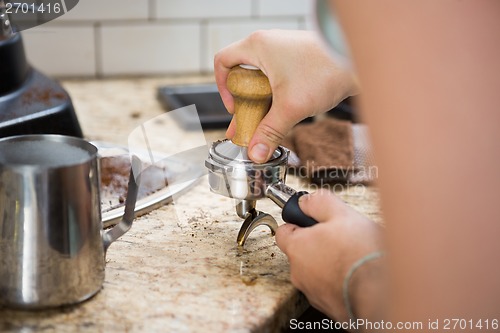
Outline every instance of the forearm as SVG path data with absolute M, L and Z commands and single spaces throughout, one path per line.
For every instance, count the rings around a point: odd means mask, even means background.
M 472 319 L 491 319 L 498 314 L 500 270 L 496 264 L 500 252 L 497 190 L 500 186 L 500 154 L 493 144 L 500 142 L 499 124 L 500 48 L 498 41 L 500 3 L 496 1 L 429 1 L 403 4 L 384 1 L 372 2 L 338 1 L 337 7 L 349 41 L 363 91 L 361 99 L 365 118 L 369 124 L 379 168 L 383 208 L 387 224 L 393 294 L 393 319 L 398 320 L 424 320 L 450 317 Z

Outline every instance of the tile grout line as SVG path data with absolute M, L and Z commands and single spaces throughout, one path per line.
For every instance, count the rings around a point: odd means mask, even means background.
M 253 18 L 259 18 L 258 11 L 259 13 L 259 7 L 258 0 L 252 0 L 251 7 L 251 13 L 250 17 Z
M 299 17 L 297 20 L 298 26 L 300 30 L 306 30 L 306 25 L 305 18 L 303 18 Z
M 157 18 L 157 9 L 156 2 L 153 0 L 149 0 L 148 5 L 149 3 L 148 16 L 148 21 L 150 21 L 151 22 L 156 20 Z
M 103 62 L 102 45 L 102 37 L 101 35 L 102 31 L 101 26 L 101 22 L 98 22 L 94 24 L 94 29 L 95 57 L 95 78 L 99 78 L 103 77 L 103 65 L 102 60 Z
M 200 22 L 200 48 L 199 57 L 200 55 L 199 62 L 200 60 L 199 67 L 199 72 L 201 73 L 205 73 L 208 69 L 209 68 L 205 68 L 204 63 L 208 56 L 207 51 L 208 53 L 208 20 L 203 20 L 201 21 Z

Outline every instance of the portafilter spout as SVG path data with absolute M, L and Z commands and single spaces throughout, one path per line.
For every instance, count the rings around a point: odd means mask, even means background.
M 254 200 L 242 200 L 236 205 L 236 209 L 237 215 L 241 218 L 245 219 L 247 217 L 247 213 L 254 211 L 256 207 L 256 201 Z

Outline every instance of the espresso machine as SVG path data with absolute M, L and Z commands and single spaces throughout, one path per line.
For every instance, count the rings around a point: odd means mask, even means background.
M 82 132 L 79 124 L 70 98 L 66 91 L 55 81 L 47 77 L 29 65 L 26 58 L 21 34 L 15 30 L 7 14 L 4 1 L 0 0 L 0 137 L 24 134 L 58 134 L 82 137 Z
M 237 215 L 244 220 L 237 237 L 237 244 L 242 247 L 253 229 L 261 225 L 267 225 L 271 230 L 273 235 L 278 226 L 273 216 L 256 210 L 256 204 L 259 199 L 269 198 L 282 208 L 282 217 L 285 222 L 291 223 L 304 227 L 312 226 L 318 222 L 304 214 L 300 209 L 298 202 L 299 197 L 308 192 L 298 192 L 285 184 L 289 152 L 286 148 L 279 146 L 268 161 L 262 164 L 253 162 L 248 156 L 248 145 L 258 125 L 270 109 L 272 98 L 272 93 L 270 84 L 266 75 L 256 67 L 245 65 L 239 65 L 230 70 L 227 80 L 227 86 L 234 99 L 234 114 L 236 125 L 236 135 L 230 140 L 215 141 L 212 145 L 205 163 L 209 173 L 209 184 L 211 191 L 237 200 L 236 209 Z

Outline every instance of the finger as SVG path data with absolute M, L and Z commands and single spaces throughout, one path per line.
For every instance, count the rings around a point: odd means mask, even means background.
M 284 224 L 279 227 L 276 232 L 275 237 L 275 238 L 277 245 L 281 250 L 283 252 L 287 255 L 288 255 L 287 248 L 288 250 L 288 245 L 290 242 L 291 237 L 296 230 L 301 228 L 297 226 L 292 224 Z
M 320 223 L 325 222 L 329 220 L 336 215 L 340 214 L 344 209 L 344 203 L 336 196 L 331 192 L 327 190 L 321 189 L 313 193 L 304 195 L 299 198 L 299 206 L 303 213 L 313 218 Z
M 267 161 L 272 155 L 274 151 L 284 138 L 288 132 L 292 129 L 296 122 L 293 118 L 285 115 L 283 111 L 278 109 L 279 106 L 275 106 L 273 105 L 270 110 L 260 123 L 255 132 L 249 144 L 249 156 L 254 162 L 263 163 Z
M 232 139 L 234 137 L 236 130 L 236 125 L 235 118 L 233 117 L 226 131 L 226 138 L 228 139 Z
M 226 108 L 230 113 L 234 113 L 234 100 L 227 88 L 227 77 L 231 68 L 240 64 L 244 64 L 253 65 L 258 67 L 252 59 L 252 50 L 246 38 L 242 40 L 234 43 L 224 48 L 215 55 L 214 62 L 214 67 L 216 83 L 223 102 Z
M 217 87 L 224 105 L 230 114 L 234 112 L 234 101 L 232 96 L 230 92 L 228 91 L 226 83 L 230 68 L 227 68 L 221 64 L 217 62 L 217 58 L 216 56 L 214 66 L 215 72 L 215 76 Z

